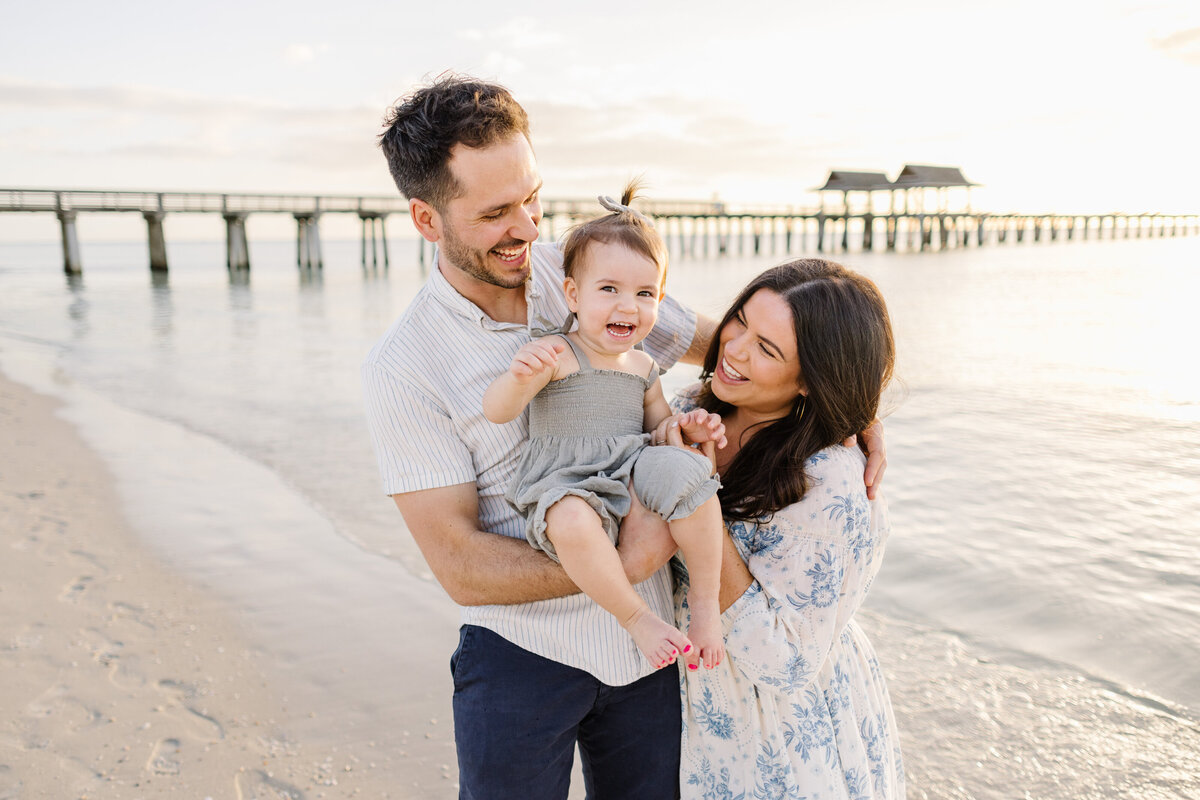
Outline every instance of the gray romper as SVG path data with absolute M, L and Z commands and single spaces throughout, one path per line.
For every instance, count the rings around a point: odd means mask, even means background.
M 529 409 L 529 435 L 506 497 L 527 520 L 526 534 L 530 544 L 558 560 L 546 533 L 545 515 L 548 509 L 568 494 L 581 497 L 597 512 L 612 543 L 617 543 L 619 524 L 630 509 L 629 480 L 642 504 L 668 522 L 689 516 L 720 488 L 718 480 L 710 475 L 712 465 L 701 453 L 670 446 L 648 446 L 650 434 L 644 433 L 644 394 L 658 379 L 658 368 L 655 363 L 646 377 L 608 369 L 593 369 L 584 353 L 564 335 L 579 364 L 579 371 L 546 385 L 531 401 Z

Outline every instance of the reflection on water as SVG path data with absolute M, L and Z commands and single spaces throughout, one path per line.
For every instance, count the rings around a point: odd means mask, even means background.
M 251 270 L 247 268 L 228 268 L 229 284 L 234 285 L 245 286 L 250 284 L 251 274 Z
M 151 271 L 151 330 L 156 343 L 160 347 L 169 347 L 171 336 L 174 332 L 173 321 L 173 309 L 170 284 L 167 272 L 157 271 Z
M 323 285 L 324 279 L 324 272 L 323 268 L 301 268 L 298 270 L 300 286 L 305 287 L 319 287 Z
M 66 273 L 66 282 L 68 293 L 67 315 L 72 324 L 72 337 L 77 340 L 85 339 L 89 331 L 88 316 L 89 305 L 85 290 L 84 281 L 82 275 Z

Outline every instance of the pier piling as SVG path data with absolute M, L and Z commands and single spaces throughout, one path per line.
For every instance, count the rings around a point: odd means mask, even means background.
M 163 221 L 166 215 L 164 211 L 158 210 L 142 212 L 147 225 L 148 231 L 149 265 L 152 272 L 167 272 L 168 266 Z
M 376 270 L 379 265 L 380 250 L 385 271 L 390 267 L 386 240 L 385 215 L 380 213 L 364 211 L 360 211 L 359 214 L 362 226 L 362 241 L 361 256 L 363 269 L 367 269 L 367 246 L 368 238 L 370 239 L 371 261 L 371 267 Z
M 61 210 L 56 213 L 61 225 L 64 266 L 64 270 L 67 274 L 75 275 L 82 273 L 82 265 L 76 227 L 76 212 L 67 210 Z
M 231 272 L 249 270 L 250 266 L 248 251 L 248 243 L 245 230 L 246 213 L 237 212 L 227 213 L 223 215 L 227 228 L 227 269 Z
M 298 212 L 293 215 L 297 223 L 297 267 L 303 270 L 323 269 L 323 259 L 319 231 L 319 213 Z

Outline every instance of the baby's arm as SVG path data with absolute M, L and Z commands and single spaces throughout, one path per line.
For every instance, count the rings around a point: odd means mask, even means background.
M 672 411 L 663 393 L 661 380 L 656 380 L 646 391 L 644 401 L 644 431 L 649 432 L 657 431 L 660 425 L 673 416 Z M 664 441 L 664 436 L 660 436 L 654 441 Z
M 515 419 L 525 408 L 536 394 L 554 378 L 559 362 L 559 357 L 567 348 L 567 344 L 559 336 L 548 336 L 530 341 L 515 354 L 508 370 L 493 381 L 484 394 L 482 407 L 485 417 L 493 423 L 502 424 Z

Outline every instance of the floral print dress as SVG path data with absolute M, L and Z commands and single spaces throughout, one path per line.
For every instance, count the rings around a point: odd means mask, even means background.
M 727 659 L 714 670 L 682 671 L 683 712 L 681 790 L 683 800 L 757 800 L 765 798 L 806 798 L 813 800 L 904 798 L 905 784 L 897 733 L 889 695 L 873 649 L 853 618 L 879 568 L 889 528 L 883 500 L 867 501 L 862 479 L 865 460 L 859 451 L 837 445 L 815 454 L 805 465 L 810 487 L 803 499 L 779 512 L 766 524 L 729 523 L 727 527 L 755 582 L 723 615 Z M 682 630 L 688 625 L 686 569 L 677 568 L 676 611 Z

